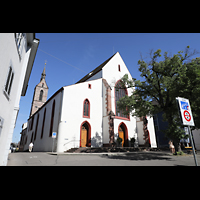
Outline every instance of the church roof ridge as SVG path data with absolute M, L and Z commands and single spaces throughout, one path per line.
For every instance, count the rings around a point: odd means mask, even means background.
M 85 76 L 77 82 L 75 83 L 77 84 L 85 81 L 93 76 L 100 71 L 101 71 L 104 66 L 118 53 L 120 52 L 117 52 L 101 64 L 96 68 L 90 72 Z

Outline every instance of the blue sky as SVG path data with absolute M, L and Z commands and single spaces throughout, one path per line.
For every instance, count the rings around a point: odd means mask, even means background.
M 161 55 L 166 51 L 176 54 L 178 51 L 183 50 L 189 45 L 191 49 L 195 49 L 200 51 L 200 33 L 36 33 L 36 38 L 40 39 L 40 42 L 30 78 L 26 96 L 21 98 L 20 103 L 20 109 L 14 132 L 12 141 L 17 143 L 20 139 L 20 135 L 22 124 L 27 121 L 30 111 L 34 88 L 39 82 L 44 66 L 45 60 L 47 60 L 46 71 L 46 81 L 49 88 L 48 98 L 54 94 L 57 90 L 63 86 L 75 83 L 118 51 L 123 59 L 133 78 L 141 79 L 137 63 L 140 58 L 140 52 L 145 57 L 149 58 L 148 54 L 152 48 L 155 52 L 158 48 L 162 50 Z M 200 54 L 199 54 L 194 57 L 200 57 Z

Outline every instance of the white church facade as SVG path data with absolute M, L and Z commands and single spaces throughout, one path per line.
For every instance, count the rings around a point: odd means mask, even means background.
M 143 145 L 145 142 L 144 135 L 144 127 L 136 117 L 126 116 L 117 108 L 117 101 L 125 95 L 131 95 L 133 88 L 123 89 L 115 89 L 116 85 L 120 85 L 120 80 L 126 73 L 130 79 L 132 77 L 129 71 L 119 53 L 119 51 L 103 63 L 76 83 L 72 85 L 62 87 L 49 98 L 46 102 L 42 103 L 40 108 L 33 112 L 32 111 L 28 120 L 27 131 L 23 132 L 20 143 L 24 151 L 28 150 L 28 146 L 32 140 L 34 147 L 33 151 L 52 151 L 52 146 L 53 142 L 52 135 L 53 131 L 57 133 L 56 139 L 54 139 L 54 147 L 53 151 L 58 152 L 63 152 L 72 148 L 87 147 L 102 147 L 111 146 L 116 140 L 118 136 L 122 138 L 122 147 L 130 147 L 130 138 L 135 138 L 135 144 Z M 44 70 L 40 82 L 35 89 L 34 98 L 43 101 L 44 95 L 49 91 L 45 81 L 45 74 Z M 150 147 L 157 147 L 153 122 L 153 118 L 147 117 L 148 121 L 149 139 Z M 32 109 L 35 107 L 32 104 Z

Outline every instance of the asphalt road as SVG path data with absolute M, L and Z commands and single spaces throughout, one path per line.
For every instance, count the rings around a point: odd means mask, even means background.
M 19 152 L 15 153 L 10 153 L 8 157 L 8 161 L 7 166 L 193 166 L 195 165 L 194 161 L 193 154 L 184 156 L 173 156 L 168 153 L 164 152 L 134 152 L 128 153 L 94 154 L 72 154 L 74 153 L 62 155 L 64 154 L 51 155 L 51 153 L 43 152 L 31 152 L 33 153 L 25 152 Z M 200 154 L 196 154 L 198 163 L 200 166 Z

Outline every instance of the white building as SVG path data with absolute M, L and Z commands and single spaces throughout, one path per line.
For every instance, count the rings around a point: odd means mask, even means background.
M 196 150 L 200 150 L 200 129 L 196 129 L 192 131 L 193 136 L 196 149 Z
M 143 136 L 143 127 L 136 128 L 136 117 L 128 116 L 123 115 L 118 109 L 116 103 L 118 99 L 125 95 L 131 95 L 132 89 L 115 89 L 115 86 L 120 85 L 120 80 L 126 73 L 130 79 L 131 75 L 119 53 L 118 52 L 103 63 L 76 83 L 77 84 L 66 86 L 61 88 L 44 103 L 28 120 L 27 133 L 23 136 L 22 143 L 24 151 L 26 151 L 31 141 L 34 143 L 34 151 L 52 151 L 52 147 L 53 141 L 52 136 L 52 132 L 56 132 L 57 136 L 54 143 L 54 151 L 63 152 L 71 148 L 88 147 L 96 147 L 109 146 L 119 136 L 123 139 L 122 144 L 124 146 L 130 146 L 130 138 L 135 138 L 138 144 L 138 137 L 139 130 Z M 153 118 L 148 124 L 151 147 L 157 147 L 156 143 L 153 122 Z M 36 96 L 34 96 L 33 102 L 36 100 L 44 101 L 42 95 L 39 95 L 41 89 L 45 93 L 49 92 L 41 86 L 45 78 L 45 76 L 36 87 L 34 91 L 38 91 Z M 142 140 L 140 144 L 145 144 Z M 33 103 L 32 108 L 35 107 Z
M 39 43 L 39 40 L 35 38 L 35 33 L 1 33 L 0 36 L 0 89 L 1 87 L 0 96 L 0 165 L 6 165 L 11 141 L 12 141 L 13 132 L 15 125 L 19 108 L 20 97 L 25 96 L 28 83 L 32 68 Z

